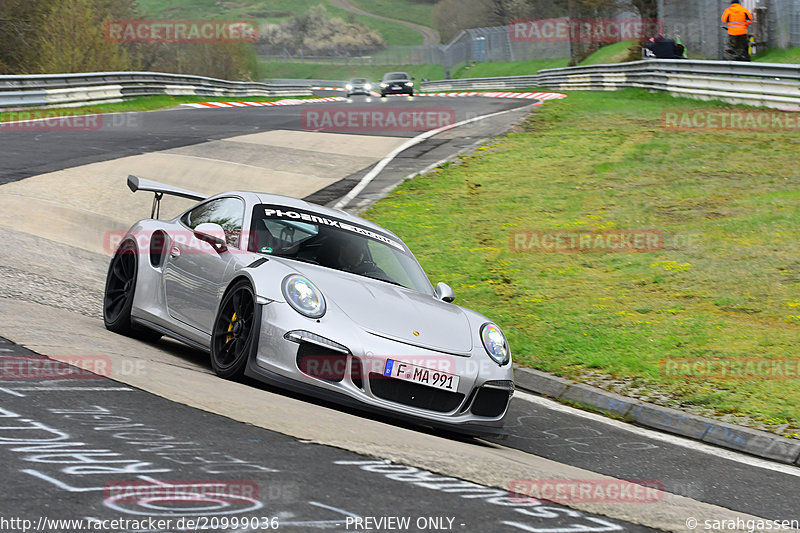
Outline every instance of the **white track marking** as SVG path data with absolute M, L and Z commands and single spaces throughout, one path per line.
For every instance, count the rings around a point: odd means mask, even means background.
M 212 158 L 203 157 L 189 154 L 177 153 L 161 152 L 160 155 L 176 157 L 190 158 L 195 159 L 234 165 L 262 170 L 264 170 L 264 167 L 261 167 L 237 162 Z M 217 142 L 224 142 L 229 140 L 225 139 Z
M 654 440 L 679 446 L 725 459 L 735 461 L 750 466 L 774 471 L 800 477 L 800 468 L 790 465 L 778 463 L 710 445 L 702 442 L 675 435 L 663 433 L 605 417 L 601 415 L 570 407 L 555 401 L 517 390 L 514 397 L 545 408 L 554 411 L 566 413 L 584 418 Z
M 125 387 L 17 387 L 13 390 L 20 391 L 134 391 L 134 389 Z
M 379 173 L 398 155 L 407 149 L 412 147 L 433 136 L 451 129 L 474 122 L 508 113 L 517 109 L 512 109 L 476 117 L 431 130 L 425 132 L 411 139 L 394 150 L 380 161 L 371 171 L 367 173 L 355 187 L 338 201 L 333 207 L 335 209 L 342 209 L 348 205 L 360 192 L 364 190 Z

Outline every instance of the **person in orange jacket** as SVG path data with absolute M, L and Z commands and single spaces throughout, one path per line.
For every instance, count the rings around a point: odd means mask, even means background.
M 753 17 L 752 13 L 737 1 L 733 1 L 729 7 L 723 13 L 721 19 L 727 26 L 729 37 L 729 49 L 734 53 L 738 60 L 750 61 L 750 57 L 748 51 L 748 27 L 753 21 Z

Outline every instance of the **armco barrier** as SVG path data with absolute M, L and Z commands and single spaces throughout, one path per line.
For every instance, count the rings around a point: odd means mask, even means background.
M 800 109 L 800 64 L 750 63 L 722 61 L 666 60 L 643 60 L 626 63 L 594 65 L 541 70 L 535 75 L 523 76 L 445 80 L 422 83 L 422 91 L 439 91 L 470 90 L 490 89 L 495 90 L 541 87 L 558 90 L 615 90 L 626 87 L 637 87 L 653 90 L 666 91 L 673 95 L 701 99 L 718 99 L 730 102 L 792 110 Z
M 64 107 L 119 102 L 127 98 L 165 94 L 172 95 L 239 97 L 306 96 L 312 94 L 307 84 L 284 84 L 228 81 L 205 77 L 149 72 L 106 72 L 94 73 L 20 76 L 0 76 L 0 109 L 31 106 Z

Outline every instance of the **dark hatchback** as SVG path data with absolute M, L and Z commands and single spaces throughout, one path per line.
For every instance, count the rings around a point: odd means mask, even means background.
M 414 86 L 413 79 L 406 72 L 392 72 L 384 75 L 382 80 L 380 83 L 380 91 L 382 98 L 390 94 L 407 94 L 412 97 L 414 93 Z

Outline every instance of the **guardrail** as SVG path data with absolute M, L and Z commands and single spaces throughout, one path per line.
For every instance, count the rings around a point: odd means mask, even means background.
M 260 81 L 267 84 L 292 85 L 307 87 L 317 86 L 336 87 L 344 88 L 348 82 L 344 80 L 332 80 L 310 79 L 288 79 L 275 78 L 271 79 L 265 79 Z
M 445 80 L 422 83 L 422 90 L 438 92 L 445 91 L 490 89 L 494 90 L 542 87 L 559 90 L 614 90 L 627 87 L 637 87 L 653 90 L 666 91 L 674 95 L 702 99 L 718 99 L 730 102 L 781 109 L 800 110 L 800 65 L 791 64 L 652 59 L 625 63 L 594 65 L 540 70 L 536 75 L 523 76 Z
M 26 107 L 30 106 L 63 107 L 120 102 L 128 98 L 166 94 L 175 95 L 237 97 L 306 96 L 312 94 L 307 84 L 284 84 L 229 81 L 205 77 L 149 72 L 104 72 L 99 73 L 16 76 L 0 76 L 0 108 Z

